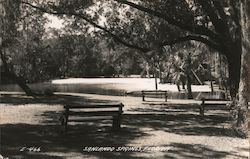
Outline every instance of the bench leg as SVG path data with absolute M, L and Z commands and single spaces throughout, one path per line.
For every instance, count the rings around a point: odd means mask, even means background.
M 67 127 L 67 119 L 65 114 L 62 114 L 61 118 L 60 116 L 61 126 L 61 131 L 64 132 L 66 131 Z
M 66 133 L 67 129 L 67 121 L 63 124 L 65 124 L 64 126 L 64 130 Z
M 167 102 L 167 92 L 165 92 L 165 102 Z
M 200 106 L 200 115 L 203 116 L 204 116 L 204 105 L 202 103 Z
M 113 117 L 113 121 L 112 125 L 113 129 L 120 129 L 121 125 L 121 116 L 120 115 L 116 115 L 114 116 Z
M 65 113 L 63 116 L 63 118 L 62 125 L 64 129 L 63 131 L 66 132 L 67 130 L 68 117 Z
M 142 101 L 145 101 L 145 95 L 143 91 L 142 94 Z

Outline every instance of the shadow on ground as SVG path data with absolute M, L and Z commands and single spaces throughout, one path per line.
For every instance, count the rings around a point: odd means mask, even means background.
M 42 158 L 40 159 L 53 158 L 58 159 L 64 157 L 59 157 L 55 154 L 65 154 L 70 155 L 75 153 L 83 156 L 108 159 L 109 158 L 148 158 L 137 156 L 139 152 L 84 152 L 83 148 L 87 146 L 108 146 L 117 148 L 121 146 L 125 146 L 131 143 L 138 138 L 148 137 L 152 134 L 150 134 L 142 128 L 152 128 L 148 131 L 159 130 L 182 135 L 190 135 L 227 136 L 223 134 L 226 130 L 212 126 L 213 125 L 221 124 L 222 117 L 210 116 L 205 119 L 201 119 L 195 115 L 152 115 L 134 115 L 126 114 L 123 119 L 123 127 L 118 131 L 114 131 L 111 127 L 111 121 L 103 121 L 96 123 L 91 122 L 79 125 L 69 125 L 67 133 L 61 133 L 61 127 L 55 120 L 53 126 L 51 122 L 46 125 L 38 125 L 18 124 L 10 125 L 12 124 L 1 125 L 2 140 L 1 141 L 3 155 L 13 157 L 17 156 L 25 158 Z M 217 151 L 203 145 L 175 143 L 171 143 L 170 145 L 163 145 L 166 146 L 173 147 L 168 151 L 164 153 L 164 158 L 227 158 L 228 156 L 233 157 L 231 156 L 242 158 L 239 156 L 235 156 L 234 152 L 228 153 L 230 152 Z M 31 146 L 41 147 L 41 153 L 37 152 L 30 153 L 28 152 L 20 152 L 21 147 L 33 147 Z M 44 112 L 43 116 L 47 118 L 53 118 L 53 112 Z M 142 153 L 150 155 L 153 152 L 144 152 Z M 50 155 L 48 155 L 52 152 L 56 156 Z M 205 125 L 204 127 L 200 127 L 200 125 Z M 141 145 L 144 146 L 151 146 L 149 145 Z
M 148 127 L 146 128 L 151 128 L 154 130 L 159 130 L 167 132 L 172 133 L 183 135 L 196 135 L 201 136 L 199 135 L 210 136 L 231 136 L 230 129 L 224 128 L 223 129 L 223 125 L 227 123 L 227 117 L 220 116 L 214 115 L 209 115 L 205 117 L 200 117 L 199 115 L 193 114 L 186 114 L 180 113 L 178 114 L 174 113 L 170 113 L 168 114 L 135 114 L 125 115 L 123 122 L 127 124 L 132 125 L 139 128 Z
M 154 158 L 149 155 L 155 152 L 89 152 L 83 151 L 83 148 L 87 146 L 106 146 L 115 147 L 126 146 L 132 143 L 138 138 L 149 137 L 151 134 L 145 130 L 145 127 L 149 131 L 156 131 L 158 130 L 181 135 L 212 136 L 230 137 L 229 130 L 221 126 L 229 121 L 226 114 L 222 115 L 207 115 L 204 117 L 200 117 L 199 115 L 190 113 L 183 113 L 165 112 L 165 114 L 155 114 L 154 111 L 160 111 L 150 108 L 133 110 L 140 112 L 153 112 L 149 114 L 132 114 L 126 113 L 123 115 L 122 128 L 118 131 L 114 131 L 111 127 L 111 121 L 91 122 L 78 125 L 69 125 L 67 133 L 62 133 L 58 120 L 58 112 L 46 111 L 40 115 L 43 120 L 41 124 L 37 125 L 23 124 L 5 124 L 1 125 L 1 155 L 11 157 L 9 158 L 38 159 L 61 159 L 66 154 L 71 157 L 77 154 L 83 156 L 82 158 L 88 158 L 88 157 L 109 159 L 110 158 L 125 158 L 129 159 L 138 158 Z M 169 145 L 162 145 L 172 147 L 169 151 L 163 152 L 162 158 L 228 158 L 228 156 L 238 158 L 244 158 L 241 156 L 236 156 L 234 152 L 230 152 L 218 151 L 206 146 L 197 144 L 170 143 Z M 107 100 L 103 101 L 96 100 L 92 101 L 83 97 L 59 95 L 49 99 L 43 98 L 36 100 L 17 97 L 9 96 L 1 97 L 1 102 L 11 104 L 35 103 L 44 103 L 63 104 L 74 101 L 81 102 L 111 102 Z M 41 147 L 41 152 L 31 152 L 25 151 L 21 152 L 22 147 Z M 141 145 L 144 146 L 151 146 L 149 145 Z
M 64 105 L 65 104 L 79 103 L 88 102 L 101 103 L 112 102 L 109 100 L 97 100 L 89 99 L 85 97 L 81 96 L 65 95 L 61 95 L 43 96 L 38 96 L 37 98 L 29 97 L 25 96 L 27 95 L 21 94 L 16 95 L 10 94 L 1 94 L 0 99 L 1 103 L 6 104 L 18 105 L 23 104 L 60 104 Z
M 120 146 L 125 146 L 135 139 L 139 137 L 147 136 L 148 135 L 137 128 L 126 127 L 115 133 L 109 126 L 83 125 L 71 126 L 69 132 L 63 134 L 59 133 L 59 127 L 55 125 L 53 126 L 17 124 L 15 125 L 1 125 L 2 132 L 1 151 L 3 156 L 8 156 L 12 158 L 35 159 L 48 159 L 53 158 L 57 159 L 64 158 L 56 155 L 57 154 L 67 154 L 67 156 L 73 155 L 75 153 L 81 156 L 109 159 L 110 158 L 148 158 L 146 157 L 140 157 L 135 155 L 136 152 L 84 152 L 83 149 L 86 146 L 108 146 L 117 148 Z M 217 151 L 204 145 L 192 144 L 172 143 L 169 145 L 164 145 L 172 148 L 168 151 L 164 153 L 164 158 L 227 158 L 228 156 L 238 158 L 244 158 L 241 156 L 237 156 L 232 152 Z M 21 147 L 41 147 L 41 152 L 20 152 Z M 149 155 L 153 152 L 140 152 Z M 52 151 L 54 155 L 50 154 Z M 148 146 L 147 144 L 142 146 Z
M 2 139 L 1 143 L 2 147 L 2 155 L 11 157 L 17 156 L 21 156 L 25 158 L 32 158 L 32 156 L 37 156 L 34 158 L 38 158 L 40 154 L 41 158 L 49 158 L 55 156 L 43 155 L 40 153 L 46 154 L 50 152 L 57 153 L 66 153 L 71 154 L 76 153 L 84 155 L 94 156 L 104 158 L 116 158 L 121 153 L 109 152 L 102 152 L 104 153 L 96 152 L 84 152 L 83 149 L 86 146 L 111 146 L 113 147 L 124 146 L 130 141 L 138 137 L 145 135 L 144 133 L 135 128 L 123 128 L 119 131 L 113 131 L 110 126 L 85 125 L 70 126 L 69 128 L 70 130 L 66 133 L 60 133 L 60 126 L 56 125 L 45 126 L 43 125 L 36 125 L 17 124 L 13 125 L 1 125 L 2 133 Z M 22 147 L 34 147 L 41 147 L 41 153 L 38 152 L 29 153 L 28 151 L 23 152 L 19 152 Z M 124 155 L 129 158 L 132 158 L 129 153 L 125 153 Z
M 170 149 L 167 154 L 164 155 L 164 158 L 170 159 L 181 158 L 191 158 L 193 159 L 198 158 L 196 159 L 205 158 L 209 158 L 207 159 L 214 158 L 227 158 L 229 154 L 231 158 L 246 158 L 246 157 L 238 155 L 235 154 L 222 151 L 216 151 L 210 148 L 203 145 L 197 144 L 192 144 L 174 143 L 169 144 L 171 145 L 167 145 L 165 146 L 172 147 L 174 148 L 172 149 Z

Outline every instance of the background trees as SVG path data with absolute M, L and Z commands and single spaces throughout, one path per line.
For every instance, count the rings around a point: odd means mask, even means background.
M 85 24 L 86 22 L 103 31 L 114 39 L 114 41 L 125 45 L 131 48 L 139 50 L 146 60 L 151 58 L 146 55 L 158 47 L 173 44 L 184 41 L 191 40 L 195 40 L 206 44 L 227 57 L 229 66 L 230 88 L 231 96 L 235 98 L 238 88 L 240 69 L 240 54 L 241 50 L 240 39 L 240 30 L 239 19 L 238 2 L 210 0 L 210 1 L 199 0 L 195 1 L 156 1 L 152 2 L 146 1 L 137 1 L 137 3 L 121 0 L 115 0 L 119 3 L 112 2 L 95 1 L 88 9 L 76 5 L 60 3 L 59 4 L 53 3 L 37 6 L 30 4 L 29 5 L 42 11 L 58 15 L 66 15 L 74 19 L 76 26 L 83 26 L 80 24 Z M 125 4 L 131 7 L 129 8 L 118 4 Z M 170 35 L 164 37 L 160 35 Z M 104 16 L 106 20 L 102 20 Z M 152 23 L 148 23 L 148 21 L 152 21 Z M 155 28 L 159 31 L 155 32 Z M 150 39 L 150 43 L 146 42 Z M 105 12 L 103 7 L 106 7 Z
M 0 43 L 1 65 L 1 75 L 2 75 L 14 81 L 29 95 L 33 95 L 33 93 L 29 87 L 25 84 L 24 80 L 21 76 L 17 74 L 16 70 L 16 65 L 14 64 L 15 58 L 15 57 L 19 55 L 19 50 L 21 45 L 21 41 L 19 37 L 20 33 L 18 30 L 20 25 L 19 25 L 21 14 L 20 1 L 16 1 L 12 3 L 12 1 L 8 0 L 3 0 L 5 1 L 1 1 L 0 6 L 1 11 L 0 14 L 0 18 L 1 22 L 0 27 Z

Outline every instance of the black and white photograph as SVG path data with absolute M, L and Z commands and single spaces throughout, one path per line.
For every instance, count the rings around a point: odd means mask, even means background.
M 0 159 L 204 159 L 250 159 L 250 107 L 250 0 L 0 0 Z

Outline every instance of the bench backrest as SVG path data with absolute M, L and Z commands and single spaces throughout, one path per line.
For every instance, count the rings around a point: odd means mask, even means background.
M 101 108 L 99 109 L 106 108 L 117 108 L 122 109 L 123 105 L 124 106 L 122 103 L 117 104 L 103 103 L 90 103 L 92 104 L 88 103 L 86 104 L 82 103 L 84 104 L 67 104 L 63 107 L 66 109 L 86 109 L 97 108 L 95 109 Z
M 103 103 L 94 103 L 90 104 L 89 103 L 85 104 L 78 105 L 74 104 L 68 104 L 64 106 L 65 110 L 65 114 L 67 119 L 69 115 L 78 116 L 111 116 L 118 115 L 118 116 L 122 114 L 123 112 L 122 108 L 123 108 L 124 105 L 121 103 L 117 104 Z M 107 110 L 108 109 L 110 110 Z
M 161 92 L 166 93 L 168 91 L 160 90 L 144 90 L 141 92 L 145 93 L 146 91 L 146 93 L 151 92 L 149 93 L 153 92 L 158 93 L 156 92 Z
M 227 99 L 216 98 L 218 99 L 214 98 L 203 98 L 200 100 L 205 101 L 231 101 Z

